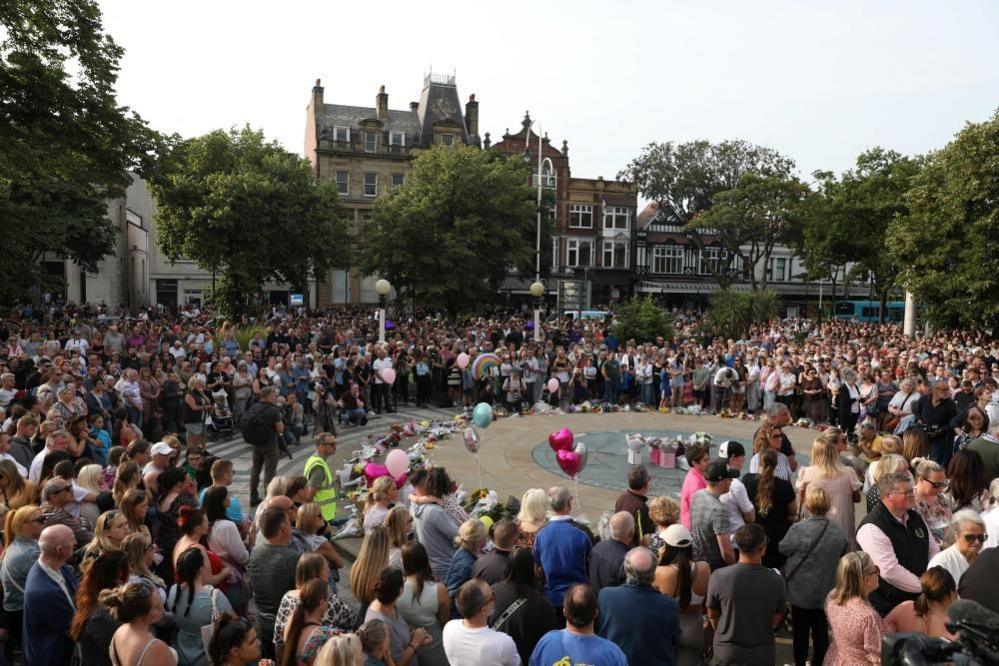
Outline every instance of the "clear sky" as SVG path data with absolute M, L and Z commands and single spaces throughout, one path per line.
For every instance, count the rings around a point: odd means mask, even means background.
M 303 152 L 305 107 L 315 78 L 322 78 L 327 103 L 373 106 L 379 85 L 386 85 L 391 108 L 403 109 L 418 98 L 426 71 L 455 72 L 462 101 L 474 92 L 480 103 L 480 133 L 490 132 L 496 141 L 508 127 L 515 132 L 528 108 L 557 146 L 568 138 L 573 175 L 612 177 L 650 141 L 741 138 L 777 149 L 795 160 L 803 176 L 817 169 L 848 169 L 859 152 L 878 144 L 911 154 L 942 147 L 965 122 L 986 120 L 999 106 L 999 3 L 992 0 L 866 0 L 612 1 L 568 0 L 437 2 L 396 2 L 177 0 L 162 2 L 101 0 L 106 28 L 127 51 L 119 78 L 120 102 L 133 107 L 158 130 L 191 136 L 247 122 L 294 151 Z

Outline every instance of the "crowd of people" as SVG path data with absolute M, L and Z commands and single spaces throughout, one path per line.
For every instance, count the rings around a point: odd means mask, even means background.
M 999 612 L 999 596 L 991 582 L 999 572 L 999 417 L 999 346 L 982 332 L 951 332 L 906 339 L 897 326 L 794 320 L 758 326 L 737 341 L 711 338 L 697 313 L 676 312 L 676 338 L 642 344 L 616 338 L 609 322 L 555 320 L 534 331 L 518 314 L 453 321 L 431 316 L 397 320 L 383 344 L 371 313 L 274 311 L 255 325 L 234 327 L 199 312 L 144 311 L 134 318 L 110 316 L 100 308 L 60 304 L 46 310 L 11 310 L 0 322 L 0 496 L 3 530 L 1 660 L 31 664 L 292 664 L 396 666 L 446 664 L 773 664 L 775 630 L 790 625 L 796 664 L 879 663 L 881 636 L 899 630 L 945 637 L 947 608 L 960 595 Z M 761 418 L 750 450 L 740 442 L 687 447 L 689 469 L 679 497 L 648 497 L 649 473 L 634 466 L 602 539 L 572 517 L 573 496 L 564 486 L 524 492 L 517 516 L 490 525 L 465 513 L 446 470 L 414 468 L 402 489 L 384 477 L 367 489 L 361 550 L 343 581 L 344 562 L 330 539 L 339 496 L 330 462 L 338 431 L 404 405 L 460 407 L 483 401 L 523 414 L 540 401 L 566 409 L 584 403 L 702 411 Z M 234 461 L 211 455 L 211 435 L 236 428 L 253 452 L 248 508 L 233 491 Z M 314 450 L 300 476 L 277 476 L 279 455 L 307 435 Z M 796 423 L 818 426 L 807 465 L 800 465 L 784 429 Z M 500 361 L 479 373 L 473 359 L 488 351 Z M 348 584 L 354 604 L 338 592 Z

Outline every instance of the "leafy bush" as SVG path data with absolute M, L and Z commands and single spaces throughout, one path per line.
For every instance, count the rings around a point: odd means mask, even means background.
M 618 340 L 623 341 L 634 338 L 638 343 L 653 342 L 660 336 L 667 340 L 672 340 L 674 333 L 672 317 L 652 301 L 650 297 L 642 299 L 636 298 L 618 309 L 613 331 Z
M 262 338 L 266 338 L 267 332 L 264 326 L 255 324 L 249 325 L 237 326 L 233 328 L 233 334 L 239 345 L 240 351 L 247 351 L 249 348 L 249 341 L 253 338 L 254 334 L 259 333 Z
M 772 291 L 768 290 L 761 292 L 740 292 L 729 289 L 724 289 L 714 293 L 711 297 L 711 307 L 708 317 L 708 324 L 715 334 L 725 337 L 734 338 L 745 335 L 753 324 L 767 321 L 778 315 L 778 296 Z

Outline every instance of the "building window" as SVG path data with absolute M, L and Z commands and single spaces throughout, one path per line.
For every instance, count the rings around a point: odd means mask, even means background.
M 342 196 L 349 196 L 349 172 L 345 170 L 338 170 L 336 173 L 336 181 L 338 194 Z
M 567 253 L 566 266 L 573 267 L 587 267 L 592 265 L 593 255 L 593 251 L 592 241 L 580 239 L 567 239 Z
M 141 229 L 145 229 L 144 224 L 143 217 L 126 208 L 127 223 L 135 226 Z
M 405 133 L 393 131 L 389 133 L 389 140 L 391 146 L 405 146 Z
M 333 127 L 333 140 L 336 142 L 350 142 L 350 128 L 344 127 Z
M 405 180 L 404 174 L 392 174 L 391 181 L 393 189 L 400 187 L 404 184 L 404 178 Z
M 560 262 L 559 261 L 559 237 L 552 237 L 552 255 L 551 268 L 552 272 L 556 272 L 558 270 Z
M 364 197 L 377 197 L 377 173 L 369 172 L 364 173 Z
M 778 282 L 787 281 L 787 259 L 782 257 L 779 258 L 771 258 L 769 261 L 768 271 L 769 269 L 768 281 Z
M 603 268 L 628 268 L 628 247 L 629 243 L 626 241 L 619 241 L 605 240 L 603 243 Z
M 365 152 L 376 152 L 377 148 L 377 132 L 366 131 L 364 141 L 364 148 Z
M 569 228 L 581 228 L 592 229 L 593 225 L 593 205 L 585 205 L 571 204 L 570 211 Z
M 720 249 L 716 247 L 705 247 L 700 254 L 700 261 L 699 272 L 702 274 L 708 274 L 720 270 Z
M 652 256 L 651 269 L 653 273 L 662 274 L 667 273 L 666 266 L 666 246 L 654 246 L 652 249 Z
M 604 229 L 609 229 L 628 230 L 630 214 L 628 207 L 618 206 L 605 206 L 604 211 Z
M 450 146 L 454 144 L 454 135 L 449 133 L 447 134 L 442 134 L 440 138 L 443 145 Z

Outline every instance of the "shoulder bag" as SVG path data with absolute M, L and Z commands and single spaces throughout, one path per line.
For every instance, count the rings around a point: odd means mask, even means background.
M 210 594 L 211 608 L 211 619 L 209 623 L 200 627 L 200 631 L 207 665 L 212 666 L 213 663 L 210 656 L 209 647 L 217 625 L 221 617 L 216 602 L 217 589 L 213 587 Z M 177 590 L 178 597 L 180 594 L 180 589 L 178 585 Z
M 792 570 L 784 575 L 785 581 L 789 582 L 801 567 L 808 559 L 808 557 L 812 554 L 826 532 L 829 525 L 829 519 L 824 517 L 824 524 L 817 538 L 813 541 L 803 557 Z
M 491 627 L 492 630 L 497 631 L 503 631 L 503 627 L 512 615 L 518 610 L 527 602 L 528 598 L 518 598 L 498 617 Z

